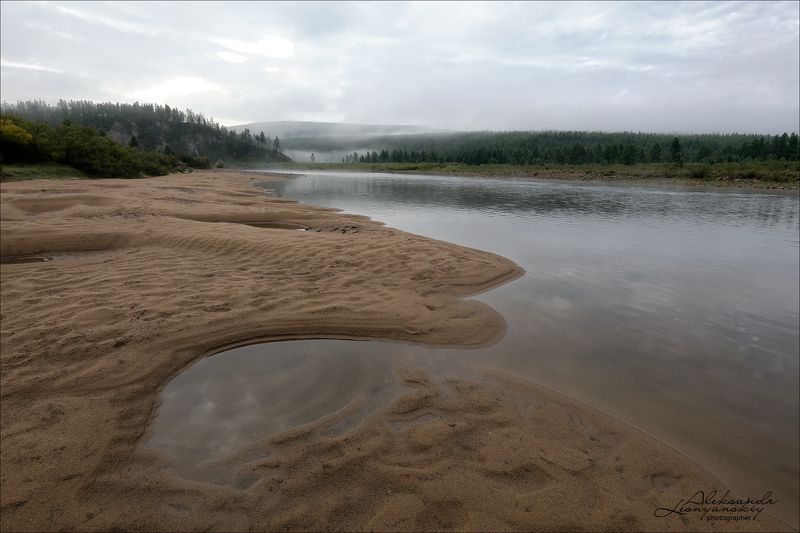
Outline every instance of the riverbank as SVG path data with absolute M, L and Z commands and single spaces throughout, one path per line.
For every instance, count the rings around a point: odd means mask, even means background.
M 800 187 L 800 165 L 796 162 L 769 162 L 723 163 L 715 165 L 691 164 L 682 167 L 664 164 L 616 165 L 503 165 L 499 164 L 477 165 L 468 165 L 448 163 L 361 163 L 355 164 L 333 163 L 287 163 L 274 167 L 290 171 L 315 170 L 375 172 L 453 176 L 523 178 L 565 180 L 600 183 L 636 184 L 662 186 L 683 186 L 796 190 Z
M 359 401 L 316 422 L 252 444 L 266 457 L 253 462 L 247 450 L 229 459 L 241 465 L 246 487 L 212 485 L 180 479 L 163 468 L 163 457 L 140 446 L 166 383 L 194 360 L 221 347 L 255 340 L 317 337 L 376 338 L 440 345 L 476 346 L 493 342 L 503 331 L 504 319 L 484 304 L 460 298 L 519 276 L 521 269 L 502 257 L 391 229 L 366 218 L 264 196 L 248 174 L 199 172 L 144 180 L 32 181 L 2 185 L 1 256 L 40 262 L 3 264 L 0 279 L 2 294 L 2 389 L 0 525 L 3 530 L 198 530 L 376 529 L 381 530 L 538 530 L 603 529 L 626 530 L 774 530 L 783 526 L 762 513 L 756 522 L 719 522 L 679 516 L 657 517 L 653 513 L 699 491 L 722 488 L 701 466 L 635 429 L 576 402 L 508 376 L 490 373 L 480 382 L 427 374 L 424 369 L 399 368 L 395 379 L 408 390 L 348 433 L 332 434 L 329 429 L 359 407 Z M 310 232 L 275 228 L 305 226 Z

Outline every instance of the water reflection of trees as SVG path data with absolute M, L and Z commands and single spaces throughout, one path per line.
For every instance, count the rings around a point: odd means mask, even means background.
M 334 206 L 337 199 L 356 200 L 420 207 L 439 207 L 472 211 L 567 215 L 587 214 L 614 217 L 662 216 L 666 219 L 692 219 L 700 222 L 723 221 L 736 225 L 753 224 L 763 227 L 785 224 L 789 230 L 798 226 L 798 197 L 772 194 L 748 194 L 720 192 L 670 191 L 663 190 L 524 181 L 507 181 L 467 178 L 458 178 L 357 175 L 352 177 L 310 175 L 301 179 L 268 184 L 278 195 L 325 204 L 326 200 Z

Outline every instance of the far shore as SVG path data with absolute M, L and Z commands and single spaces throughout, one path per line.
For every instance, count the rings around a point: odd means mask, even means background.
M 471 165 L 441 163 L 361 163 L 355 164 L 333 163 L 307 163 L 295 162 L 279 164 L 269 168 L 281 169 L 288 172 L 310 170 L 344 171 L 479 177 L 547 179 L 596 183 L 633 184 L 652 186 L 684 186 L 706 188 L 743 188 L 777 190 L 797 190 L 800 186 L 800 166 L 795 162 L 775 162 L 709 165 L 689 164 L 683 167 L 665 164 L 621 165 Z
M 249 481 L 246 487 L 192 481 L 176 476 L 160 453 L 141 445 L 158 410 L 163 387 L 194 361 L 227 347 L 260 341 L 311 338 L 379 339 L 467 348 L 494 343 L 504 333 L 505 319 L 487 305 L 467 298 L 524 274 L 516 263 L 494 254 L 404 232 L 362 216 L 269 196 L 253 182 L 281 178 L 227 170 L 194 172 L 147 179 L 19 181 L 0 185 L 0 386 L 0 478 L 0 531 L 214 530 L 527 531 L 582 530 L 647 531 L 782 531 L 792 529 L 763 511 L 755 521 L 714 521 L 665 511 L 701 490 L 724 492 L 724 484 L 696 462 L 658 440 L 598 410 L 520 378 L 486 370 L 482 380 L 432 374 L 426 368 L 395 368 L 395 378 L 405 391 L 347 432 L 332 435 L 329 429 L 361 408 L 360 398 L 312 423 L 259 439 L 226 459 Z

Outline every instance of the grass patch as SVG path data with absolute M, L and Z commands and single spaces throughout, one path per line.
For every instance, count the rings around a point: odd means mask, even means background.
M 89 179 L 88 176 L 79 170 L 67 165 L 55 163 L 36 163 L 32 164 L 4 164 L 0 165 L 0 181 L 5 182 L 9 182 L 40 179 Z

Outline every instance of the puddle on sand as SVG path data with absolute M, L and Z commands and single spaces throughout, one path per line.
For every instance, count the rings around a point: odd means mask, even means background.
M 395 370 L 402 367 L 422 368 L 431 376 L 478 378 L 474 370 L 481 350 L 466 350 L 455 348 L 438 348 L 395 342 L 316 339 L 264 343 L 236 348 L 201 359 L 182 372 L 165 387 L 149 439 L 143 446 L 163 452 L 170 468 L 182 478 L 246 488 L 256 480 L 246 472 L 248 464 L 268 459 L 270 452 L 270 437 L 309 424 L 318 424 L 315 430 L 322 437 L 338 437 L 354 428 L 366 417 L 409 390 L 397 377 Z M 395 431 L 403 431 L 413 425 L 428 422 L 434 418 L 434 414 L 424 414 L 389 422 Z
M 40 254 L 4 256 L 0 256 L 0 264 L 7 265 L 19 264 L 40 263 L 55 261 L 60 261 L 71 260 L 106 253 L 106 251 L 84 251 L 80 252 L 63 252 L 49 253 L 45 252 Z
M 0 264 L 13 264 L 36 263 L 46 262 L 52 260 L 52 257 L 30 255 L 28 256 L 0 256 Z
M 237 223 L 254 227 L 263 228 L 274 229 L 297 230 L 304 231 L 308 229 L 308 226 L 300 224 L 285 222 L 280 222 L 274 221 L 264 222 L 256 221 L 250 222 L 244 221 L 246 222 L 235 222 Z
M 300 230 L 304 231 L 309 228 L 304 225 L 292 223 L 282 222 L 243 222 L 243 224 L 255 227 L 264 228 L 277 229 Z
M 339 435 L 355 427 L 366 416 L 390 401 L 407 389 L 396 380 L 395 367 L 408 365 L 427 366 L 422 355 L 431 352 L 453 352 L 397 343 L 336 340 L 299 340 L 259 344 L 236 348 L 200 360 L 181 373 L 165 387 L 161 397 L 161 405 L 152 427 L 151 438 L 144 446 L 162 451 L 173 470 L 181 477 L 244 488 L 253 482 L 238 475 L 243 465 L 269 457 L 269 436 L 314 422 L 340 411 L 318 429 L 320 434 L 330 436 Z M 343 409 L 352 403 L 362 402 L 360 409 Z
M 432 422 L 437 420 L 441 420 L 441 417 L 431 413 L 423 413 L 423 414 L 404 419 L 389 420 L 388 423 L 397 433 L 407 429 L 412 426 Z

